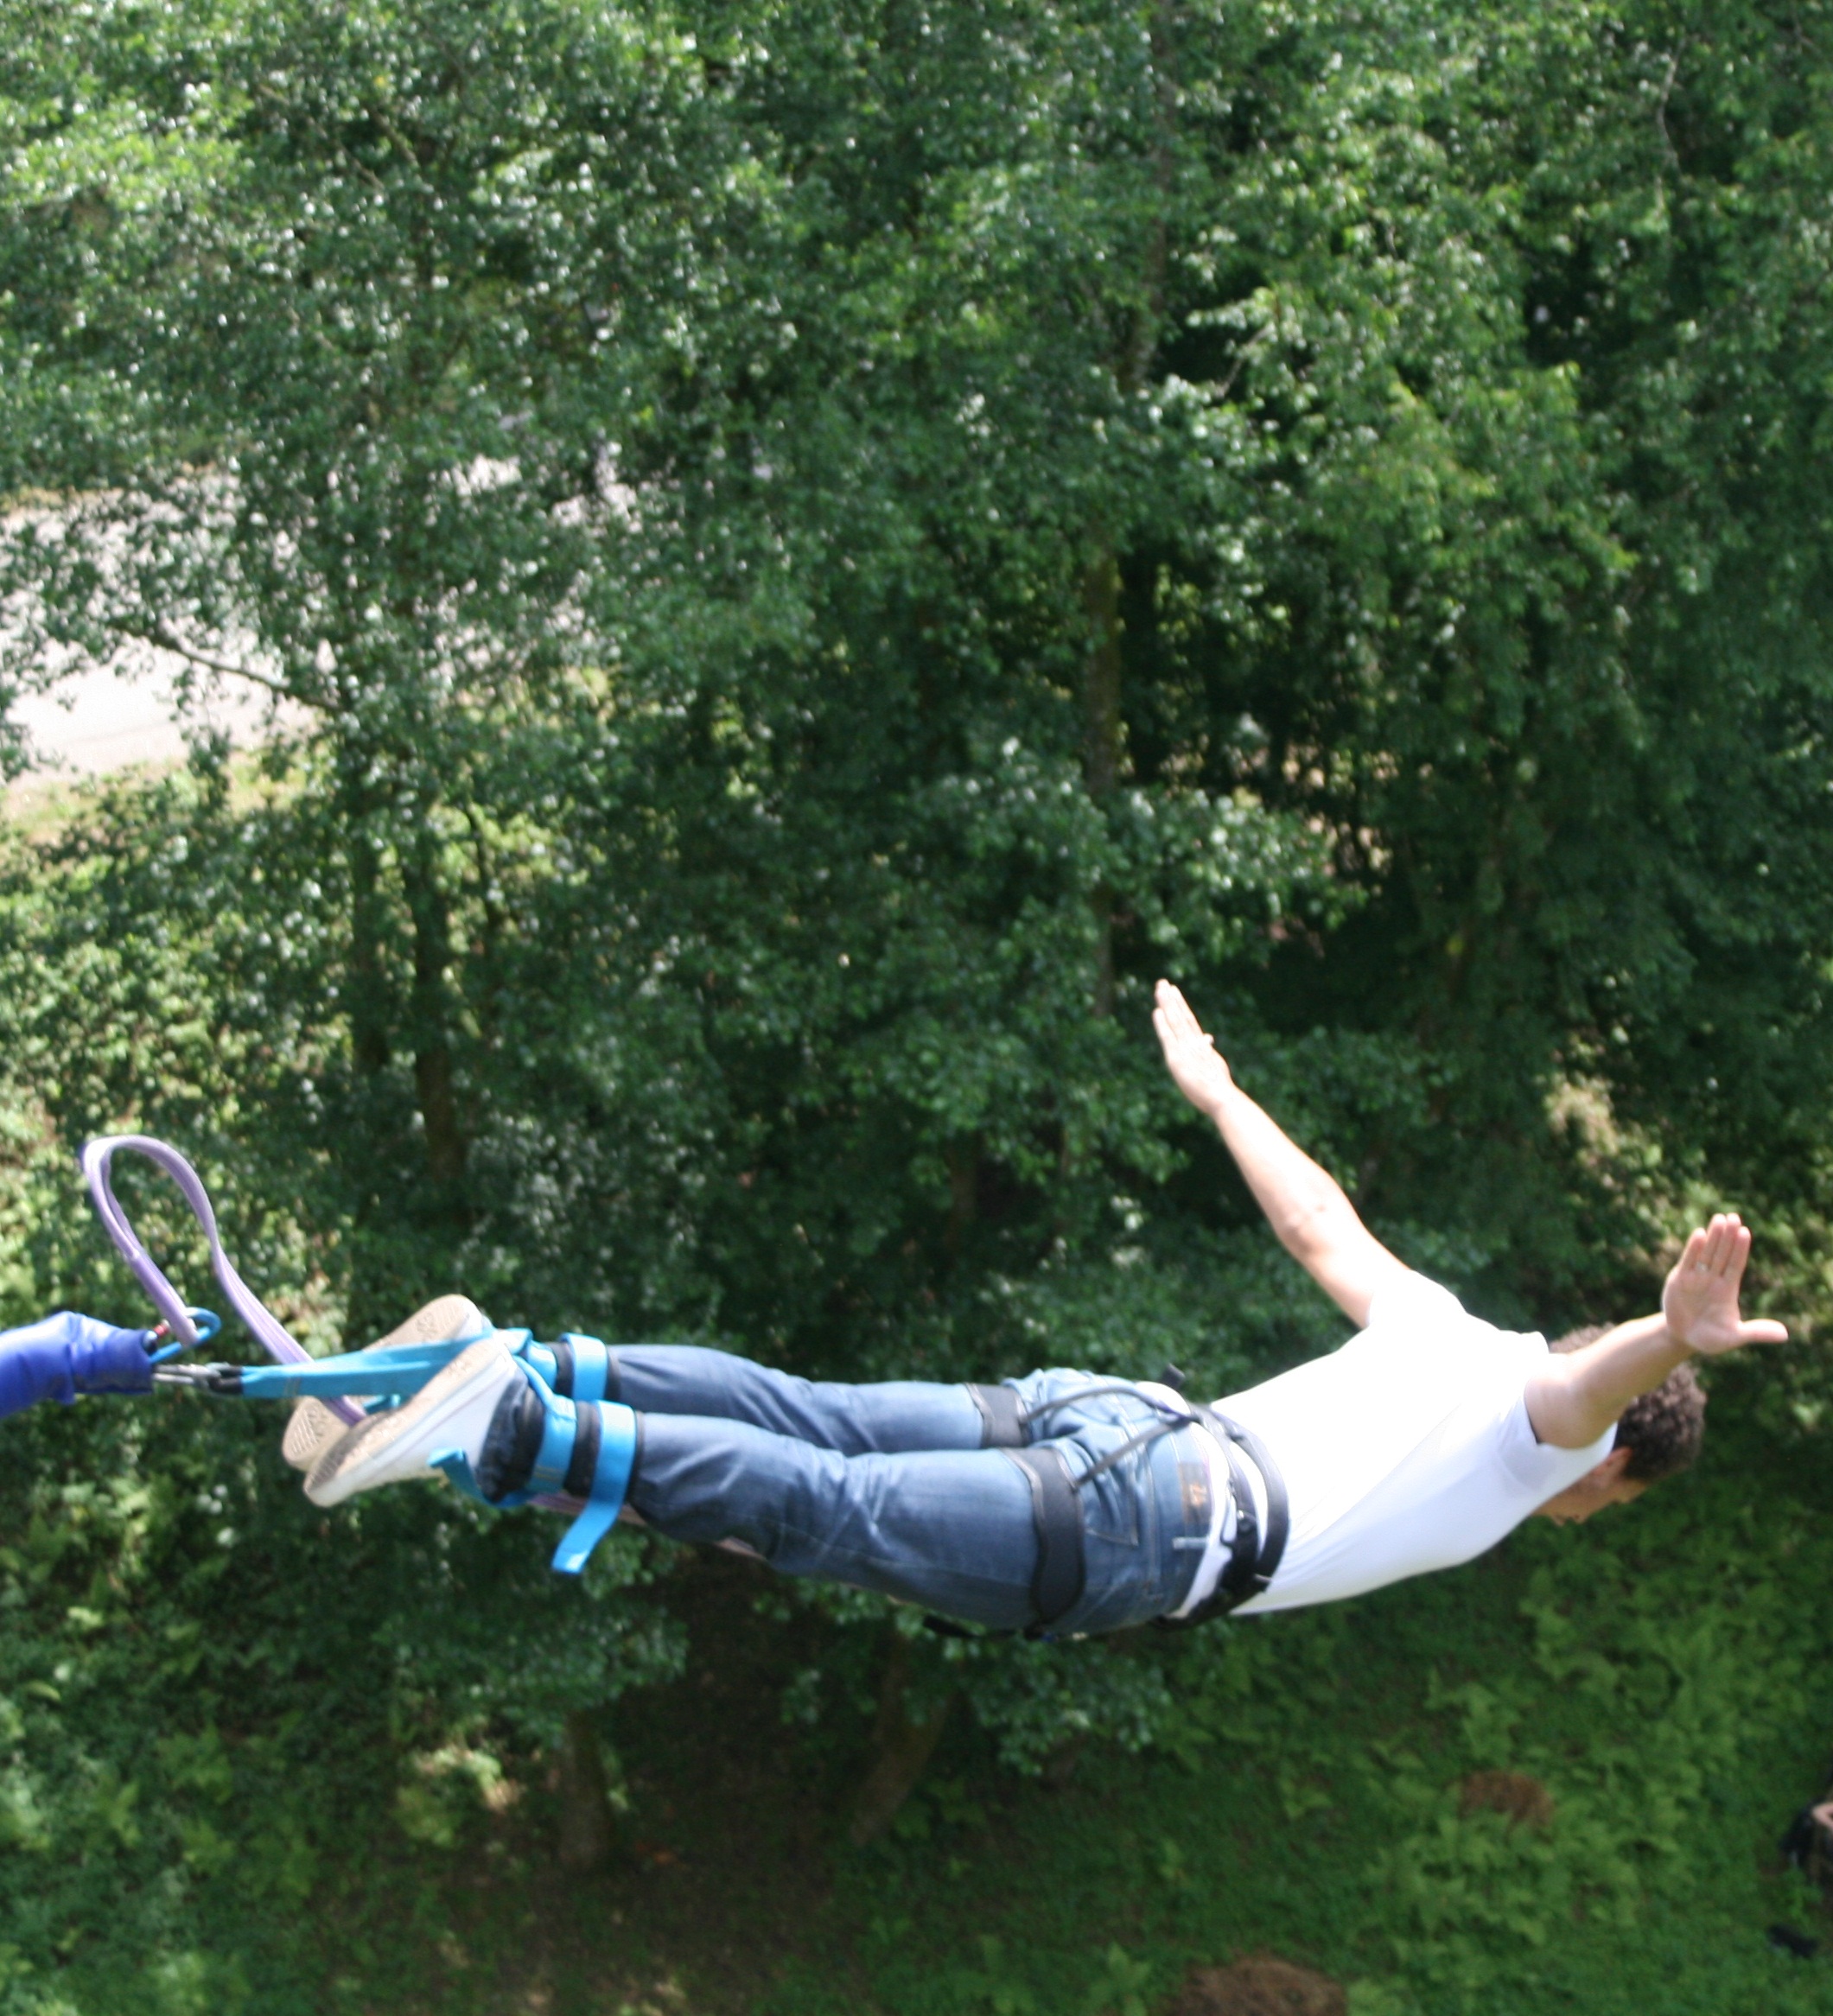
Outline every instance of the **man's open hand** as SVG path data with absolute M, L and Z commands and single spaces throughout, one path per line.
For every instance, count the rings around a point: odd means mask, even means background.
M 1671 1338 L 1700 1355 L 1717 1355 L 1747 1344 L 1786 1341 L 1787 1332 L 1782 1323 L 1766 1320 L 1742 1321 L 1738 1298 L 1753 1237 L 1735 1214 L 1721 1214 L 1690 1235 L 1680 1257 L 1668 1276 L 1663 1294 L 1663 1314 Z
M 1153 1021 L 1168 1068 L 1182 1094 L 1200 1110 L 1213 1118 L 1233 1085 L 1228 1068 L 1177 987 L 1162 978 L 1156 985 Z

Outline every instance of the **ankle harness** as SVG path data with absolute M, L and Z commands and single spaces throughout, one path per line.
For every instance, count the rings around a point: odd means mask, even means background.
M 544 1418 L 541 1442 L 525 1485 L 494 1499 L 487 1499 L 462 1451 L 436 1453 L 428 1461 L 469 1495 L 502 1508 L 560 1500 L 580 1508 L 556 1549 L 551 1565 L 557 1573 L 578 1574 L 622 1509 L 638 1454 L 640 1428 L 635 1411 L 618 1402 L 570 1399 L 555 1392 L 525 1351 L 522 1370 L 541 1401 Z M 595 1345 L 600 1354 L 609 1355 L 596 1339 L 573 1339 Z M 551 1347 L 534 1347 L 546 1357 Z

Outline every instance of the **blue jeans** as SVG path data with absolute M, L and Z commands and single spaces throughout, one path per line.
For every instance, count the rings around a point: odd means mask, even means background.
M 722 1352 L 691 1346 L 618 1346 L 608 1397 L 622 1400 L 640 1415 L 639 1455 L 627 1499 L 645 1520 L 669 1536 L 694 1542 L 739 1539 L 785 1574 L 822 1578 L 880 1593 L 990 1629 L 1018 1629 L 1035 1621 L 1030 1593 L 1039 1553 L 1029 1479 L 1005 1451 L 983 1447 L 983 1418 L 967 1387 L 910 1381 L 859 1385 L 809 1382 Z M 1152 1437 L 1081 1487 L 1086 1579 L 1080 1599 L 1051 1627 L 1059 1635 L 1123 1629 L 1176 1609 L 1193 1583 L 1210 1523 L 1209 1475 L 1199 1427 L 1188 1424 Z M 1027 1440 L 1055 1447 L 1077 1479 L 1161 1416 L 1134 1390 L 1079 1395 L 1116 1382 L 1060 1369 L 1009 1382 L 1031 1422 Z

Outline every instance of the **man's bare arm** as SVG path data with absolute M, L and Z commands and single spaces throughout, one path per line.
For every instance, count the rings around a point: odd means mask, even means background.
M 1226 1065 L 1178 989 L 1162 979 L 1157 986 L 1153 1020 L 1171 1076 L 1190 1103 L 1212 1120 L 1282 1243 L 1357 1325 L 1364 1325 L 1377 1289 L 1408 1269 L 1370 1233 L 1336 1181 L 1294 1143 L 1262 1109 L 1236 1085 Z
M 1524 1393 L 1530 1421 L 1540 1443 L 1563 1448 L 1584 1448 L 1599 1439 L 1636 1397 L 1659 1386 L 1677 1365 L 1693 1354 L 1671 1337 L 1664 1317 L 1658 1313 L 1619 1325 L 1584 1349 L 1550 1357 L 1531 1377 Z
M 1619 1326 L 1582 1351 L 1551 1358 L 1531 1377 L 1524 1396 L 1531 1423 L 1543 1444 L 1581 1449 L 1597 1440 L 1635 1398 L 1660 1386 L 1674 1368 L 1690 1356 L 1715 1356 L 1754 1343 L 1785 1341 L 1787 1330 L 1778 1321 L 1741 1320 L 1738 1299 L 1752 1236 L 1735 1214 L 1721 1214 L 1691 1235 L 1664 1289 L 1663 1312 Z

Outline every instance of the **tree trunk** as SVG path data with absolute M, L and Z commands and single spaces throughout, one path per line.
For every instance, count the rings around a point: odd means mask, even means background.
M 1081 588 L 1091 636 L 1083 684 L 1083 765 L 1085 787 L 1098 805 L 1104 804 L 1117 786 L 1125 767 L 1119 555 L 1111 527 L 1097 526 Z M 1145 234 L 1142 296 L 1113 363 L 1118 389 L 1130 398 L 1144 385 L 1159 341 L 1169 239 L 1168 211 L 1173 197 L 1174 171 L 1171 137 L 1176 118 L 1172 10 L 1168 0 L 1159 0 L 1151 15 L 1150 41 L 1157 97 L 1152 169 L 1158 203 Z M 1118 900 L 1115 890 L 1103 883 L 1090 894 L 1097 934 L 1090 1005 L 1097 1017 L 1111 1015 L 1115 1000 L 1114 936 Z
M 414 975 L 411 1008 L 416 1093 L 424 1130 L 428 1175 L 444 1192 L 455 1190 L 465 1173 L 468 1146 L 460 1120 L 454 1067 L 449 1044 L 446 973 L 450 958 L 450 913 L 446 895 L 438 881 L 434 834 L 423 818 L 408 873 L 407 897 L 413 924 Z
M 617 1841 L 616 1822 L 611 1808 L 601 1745 L 592 1717 L 582 1710 L 568 1714 L 559 1757 L 560 1808 L 557 1847 L 559 1862 L 570 1873 L 584 1875 L 601 1871 L 610 1862 Z
M 945 1256 L 951 1265 L 958 1259 L 964 1242 L 976 1214 L 982 1137 L 977 1134 L 949 1142 L 944 1153 L 950 1184 L 950 1208 L 945 1235 Z
M 1119 566 L 1111 542 L 1103 535 L 1082 579 L 1084 602 L 1090 626 L 1090 646 L 1084 675 L 1083 779 L 1091 796 L 1099 806 L 1111 796 L 1121 774 L 1123 754 Z M 1091 1004 L 1096 1016 L 1108 1016 L 1113 1010 L 1115 990 L 1113 940 L 1116 901 L 1114 891 L 1103 881 L 1091 893 L 1090 902 L 1097 928 Z
M 426 1145 L 428 1172 L 434 1183 L 443 1187 L 455 1185 L 465 1173 L 468 1145 L 460 1126 L 452 1063 L 449 1046 L 442 1039 L 417 1048 L 414 1066 L 417 1098 L 423 1118 Z
M 377 849 L 361 824 L 363 807 L 352 807 L 349 851 L 352 898 L 348 1003 L 353 1060 L 362 1078 L 379 1077 L 390 1062 L 385 995 L 380 963 L 381 909 Z
M 379 850 L 369 830 L 369 792 L 360 774 L 367 763 L 359 752 L 346 750 L 341 809 L 347 843 L 350 881 L 350 943 L 344 1002 L 351 1033 L 351 1053 L 359 1095 L 355 1123 L 345 1147 L 354 1198 L 354 1234 L 351 1249 L 351 1278 L 344 1339 L 346 1348 L 354 1348 L 377 1333 L 371 1319 L 382 1313 L 372 1306 L 369 1237 L 378 1208 L 377 1171 L 385 1165 L 382 1078 L 391 1062 L 391 1004 L 382 956 L 385 917 Z
M 862 1847 L 878 1837 L 891 1822 L 921 1777 L 937 1746 L 954 1698 L 951 1692 L 923 1719 L 912 1720 L 907 1710 L 911 1664 L 909 1644 L 901 1632 L 894 1631 L 881 1688 L 874 1732 L 875 1761 L 858 1792 L 848 1832 L 852 1845 Z
M 1086 1748 L 1087 1739 L 1085 1733 L 1079 1733 L 1066 1739 L 1053 1748 L 1043 1764 L 1040 1775 L 1041 1782 L 1047 1789 L 1055 1791 L 1066 1790 L 1074 1777 Z

